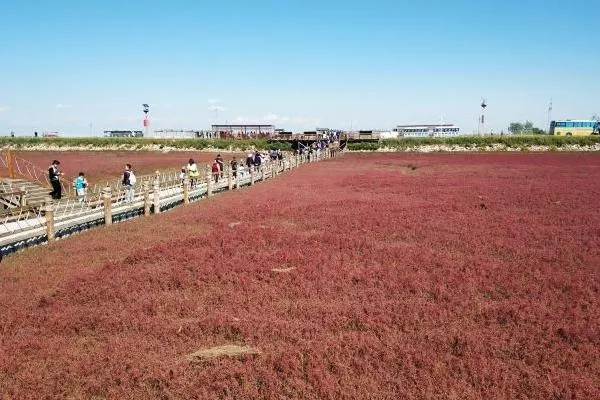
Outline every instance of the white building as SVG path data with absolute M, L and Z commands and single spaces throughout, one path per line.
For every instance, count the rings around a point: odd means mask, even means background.
M 398 137 L 443 137 L 460 136 L 460 128 L 453 124 L 424 124 L 422 125 L 398 125 L 394 131 L 398 133 Z

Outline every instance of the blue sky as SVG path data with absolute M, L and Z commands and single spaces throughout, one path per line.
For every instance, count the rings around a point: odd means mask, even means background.
M 496 133 L 513 121 L 529 119 L 539 126 L 546 127 L 548 103 L 553 98 L 553 118 L 587 118 L 600 112 L 600 1 L 435 1 L 419 2 L 391 1 L 142 1 L 0 1 L 0 134 L 58 131 L 66 135 L 100 134 L 105 129 L 141 129 L 141 103 L 151 104 L 152 128 L 207 129 L 213 122 L 271 122 L 283 128 L 299 131 L 321 126 L 334 128 L 391 129 L 397 124 L 453 122 L 468 132 L 476 130 L 481 97 L 488 99 L 487 122 Z

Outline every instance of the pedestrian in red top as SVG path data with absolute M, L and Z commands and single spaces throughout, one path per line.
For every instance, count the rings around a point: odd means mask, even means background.
M 219 163 L 215 160 L 212 165 L 211 168 L 215 183 L 219 181 L 220 170 L 221 172 Z

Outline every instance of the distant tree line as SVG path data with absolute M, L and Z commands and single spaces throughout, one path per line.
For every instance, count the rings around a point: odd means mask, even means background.
M 535 127 L 531 121 L 527 121 L 523 122 L 514 122 L 510 123 L 508 130 L 513 134 L 546 134 L 547 132 L 542 129 Z

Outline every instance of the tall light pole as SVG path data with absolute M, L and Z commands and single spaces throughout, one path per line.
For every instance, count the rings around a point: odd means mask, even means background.
M 148 117 L 149 109 L 150 106 L 147 104 L 142 104 L 144 116 L 143 125 L 145 129 L 145 136 L 148 137 L 149 127 L 149 121 Z
M 550 127 L 552 120 L 552 116 L 553 104 L 552 99 L 551 97 L 548 109 L 547 123 L 548 135 L 550 132 Z
M 478 134 L 479 136 L 483 136 L 485 132 L 485 110 L 487 106 L 486 100 L 482 98 L 481 107 L 481 116 L 479 122 Z

